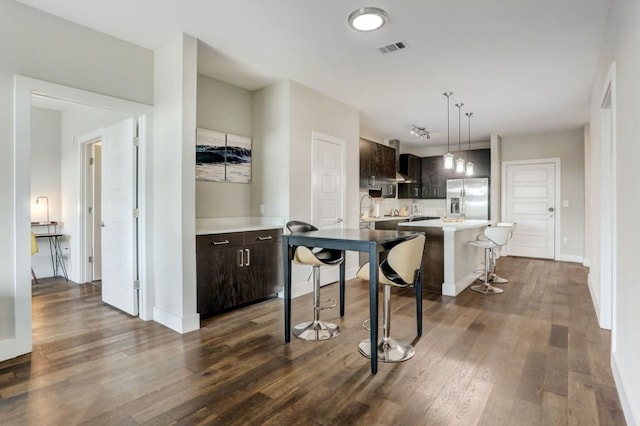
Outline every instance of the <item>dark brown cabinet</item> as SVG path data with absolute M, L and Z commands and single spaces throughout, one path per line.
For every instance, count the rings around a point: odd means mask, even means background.
M 490 177 L 491 173 L 491 156 L 490 149 L 479 149 L 469 151 L 469 160 L 474 163 L 474 172 L 473 177 Z
M 402 182 L 398 184 L 398 199 L 411 199 L 420 198 L 422 182 L 422 158 L 412 154 L 401 154 L 399 157 L 399 172 L 408 178 L 408 182 Z
M 420 198 L 427 199 L 446 199 L 446 183 L 448 178 L 454 178 L 465 177 L 465 175 L 458 174 L 453 170 L 445 170 L 443 156 L 434 156 L 430 157 L 423 157 L 421 160 L 422 169 L 421 194 Z M 477 149 L 462 153 L 462 158 L 467 159 L 474 163 L 474 174 L 470 177 L 490 177 L 491 171 L 491 160 L 490 149 Z
M 360 188 L 378 190 L 382 191 L 382 198 L 395 197 L 396 187 L 395 179 L 396 177 L 395 154 L 395 149 L 391 147 L 373 142 L 365 139 L 360 139 Z
M 260 300 L 274 295 L 282 288 L 281 259 L 281 229 L 269 229 L 271 230 L 204 235 L 196 236 L 197 282 L 197 301 L 198 311 L 202 317 L 250 302 Z
M 450 171 L 444 169 L 444 161 L 442 156 L 435 156 L 431 157 L 422 157 L 422 169 L 421 198 L 426 199 L 441 199 L 446 198 L 446 181 L 450 175 Z

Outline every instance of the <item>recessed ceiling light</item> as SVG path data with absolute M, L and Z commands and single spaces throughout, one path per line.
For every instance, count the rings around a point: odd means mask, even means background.
M 384 10 L 373 7 L 366 7 L 355 10 L 351 13 L 348 18 L 349 25 L 356 30 L 361 31 L 372 31 L 381 28 L 386 23 L 388 16 Z

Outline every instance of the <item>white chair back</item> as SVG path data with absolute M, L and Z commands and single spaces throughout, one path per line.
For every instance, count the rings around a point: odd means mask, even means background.
M 389 265 L 402 279 L 405 283 L 410 284 L 414 283 L 416 271 L 420 269 L 424 249 L 425 239 L 424 234 L 398 244 L 390 250 L 387 257 L 387 261 Z
M 484 236 L 490 240 L 498 246 L 503 246 L 511 238 L 512 234 L 512 226 L 487 226 L 484 231 Z

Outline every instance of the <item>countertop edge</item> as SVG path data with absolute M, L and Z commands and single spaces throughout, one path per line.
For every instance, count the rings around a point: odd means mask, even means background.
M 240 225 L 233 225 L 221 227 L 211 227 L 200 229 L 196 231 L 196 235 L 209 235 L 218 234 L 239 232 L 256 231 L 276 229 L 283 230 L 281 226 L 276 225 L 260 224 L 244 224 Z
M 399 223 L 399 230 L 405 227 L 428 228 L 439 228 L 445 231 L 454 231 L 484 227 L 492 222 L 488 220 L 467 220 L 460 222 L 445 222 L 440 219 L 431 220 L 408 222 Z

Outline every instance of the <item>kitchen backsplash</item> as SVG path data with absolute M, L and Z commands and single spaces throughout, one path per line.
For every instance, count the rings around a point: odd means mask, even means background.
M 446 211 L 446 200 L 442 199 L 431 199 L 427 200 L 421 199 L 417 199 L 413 200 L 409 199 L 385 198 L 381 198 L 367 199 L 369 198 L 363 200 L 362 205 L 363 209 L 369 208 L 369 214 L 373 216 L 375 203 L 379 203 L 379 212 L 380 216 L 388 215 L 394 210 L 399 211 L 405 207 L 411 215 L 413 203 L 417 204 L 422 207 L 422 215 L 438 217 L 444 216 Z M 364 196 L 369 194 L 366 192 L 360 192 L 360 200 Z

